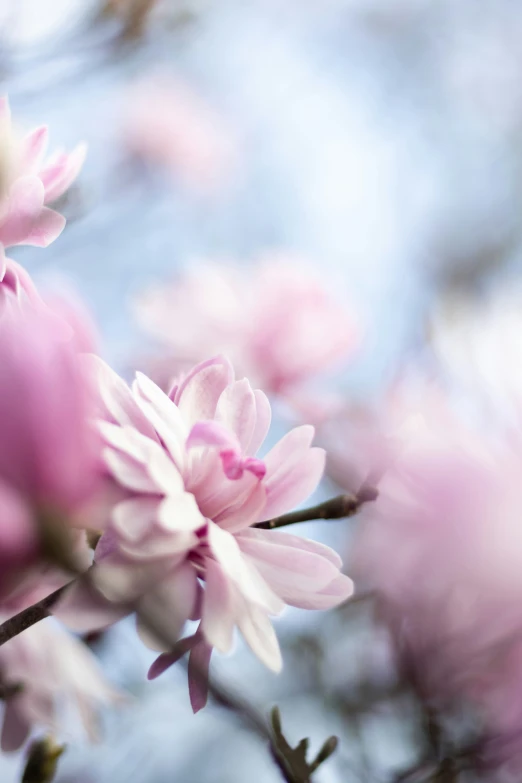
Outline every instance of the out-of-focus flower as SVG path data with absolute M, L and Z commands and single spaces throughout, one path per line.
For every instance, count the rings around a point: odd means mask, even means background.
M 517 285 L 508 289 L 498 289 L 487 297 L 469 300 L 464 297 L 452 297 L 444 301 L 432 316 L 430 327 L 431 344 L 436 358 L 438 371 L 456 394 L 465 395 L 483 410 L 487 408 L 489 413 L 520 422 L 522 410 L 522 292 Z
M 57 238 L 64 228 L 65 220 L 62 215 L 47 206 L 58 199 L 69 187 L 79 173 L 84 161 L 86 150 L 85 145 L 80 144 L 70 153 L 59 151 L 42 163 L 46 148 L 48 132 L 46 125 L 37 128 L 19 140 L 15 140 L 12 145 L 13 152 L 6 176 L 7 184 L 4 197 L 0 205 L 0 244 L 3 249 L 16 245 L 35 245 L 41 247 L 46 247 Z M 0 99 L 0 122 L 5 133 L 11 122 L 10 110 L 6 97 Z
M 4 694 L 5 703 L 1 737 L 1 746 L 4 751 L 18 750 L 27 739 L 32 729 L 44 728 L 63 735 L 70 732 L 71 709 L 76 709 L 90 738 L 95 739 L 98 733 L 97 709 L 119 701 L 123 698 L 104 678 L 92 653 L 77 639 L 48 620 L 29 628 L 0 647 L 0 681 Z
M 164 388 L 183 370 L 212 353 L 224 351 L 239 370 L 267 392 L 292 394 L 296 387 L 351 355 L 357 339 L 353 316 L 347 305 L 335 299 L 316 276 L 308 270 L 304 262 L 284 256 L 273 256 L 263 260 L 253 269 L 228 266 L 205 266 L 188 272 L 169 286 L 161 285 L 145 293 L 137 304 L 137 315 L 144 327 L 165 346 L 165 354 L 153 370 L 153 374 Z
M 20 564 L 30 565 L 34 557 L 41 554 L 42 545 L 52 547 L 59 542 L 48 537 L 75 524 L 75 516 L 89 500 L 95 488 L 99 467 L 99 441 L 89 419 L 93 411 L 91 391 L 84 377 L 74 335 L 65 336 L 57 331 L 55 319 L 28 306 L 21 305 L 11 309 L 2 321 L 2 338 L 0 345 L 0 437 L 2 444 L 0 455 L 0 502 L 4 510 L 0 520 L 1 561 L 0 594 L 12 589 L 21 577 Z
M 378 500 L 363 512 L 352 563 L 360 582 L 375 590 L 382 616 L 391 630 L 400 663 L 426 702 L 443 714 L 469 707 L 484 730 L 486 752 L 495 763 L 514 760 L 506 755 L 516 734 L 519 758 L 522 747 L 522 711 L 519 696 L 522 679 L 521 637 L 522 615 L 522 550 L 520 477 L 522 473 L 522 451 L 520 444 L 503 442 L 498 438 L 482 439 L 474 429 L 467 428 L 448 408 L 427 404 L 412 407 L 409 423 L 380 483 Z
M 108 623 L 103 599 L 138 610 L 138 627 L 144 641 L 153 648 L 169 650 L 151 669 L 154 677 L 190 649 L 189 680 L 193 709 L 200 709 L 206 701 L 205 675 L 213 646 L 225 654 L 231 649 L 236 625 L 258 658 L 273 671 L 281 668 L 280 648 L 269 618 L 280 613 L 286 604 L 315 609 L 334 607 L 350 595 L 353 583 L 340 572 L 341 558 L 326 546 L 286 533 L 252 528 L 255 523 L 278 516 L 306 498 L 318 485 L 324 466 L 324 451 L 311 447 L 314 427 L 304 425 L 291 431 L 261 459 L 256 456 L 270 427 L 270 405 L 264 393 L 252 389 L 247 379 L 235 380 L 231 364 L 221 357 L 197 365 L 168 397 L 151 381 L 139 373 L 131 390 L 99 360 L 94 359 L 107 420 L 100 425 L 107 444 L 105 462 L 115 482 L 127 491 L 127 497 L 113 509 L 112 522 L 98 544 L 89 585 L 78 580 L 57 610 L 58 615 L 75 628 Z M 177 642 L 187 619 L 201 620 L 196 634 Z M 93 597 L 92 581 L 101 593 Z M 112 605 L 109 622 L 115 619 Z
M 124 141 L 129 151 L 144 161 L 169 172 L 174 179 L 197 193 L 211 193 L 225 186 L 235 166 L 237 143 L 222 117 L 206 105 L 203 100 L 186 84 L 172 77 L 152 76 L 134 86 L 127 99 L 124 111 Z

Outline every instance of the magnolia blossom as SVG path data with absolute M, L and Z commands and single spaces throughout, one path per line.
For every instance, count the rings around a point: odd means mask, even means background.
M 364 511 L 351 562 L 359 581 L 376 590 L 381 614 L 391 631 L 398 656 L 423 698 L 434 708 L 449 712 L 467 707 L 484 727 L 485 751 L 496 764 L 514 759 L 506 755 L 513 747 L 512 736 L 522 737 L 522 710 L 519 696 L 522 685 L 522 553 L 520 477 L 522 473 L 522 444 L 513 438 L 509 443 L 497 437 L 486 440 L 439 403 L 413 406 L 401 439 L 379 485 L 379 498 Z
M 280 515 L 305 499 L 317 486 L 324 468 L 324 450 L 312 447 L 313 427 L 304 425 L 291 431 L 261 459 L 256 455 L 270 429 L 270 405 L 262 391 L 252 389 L 247 379 L 235 380 L 231 364 L 221 357 L 198 364 L 167 397 L 150 379 L 139 373 L 131 389 L 100 360 L 91 359 L 98 377 L 104 421 L 100 425 L 106 443 L 105 458 L 107 469 L 124 496 L 114 509 L 111 523 L 99 542 L 88 582 L 77 581 L 56 612 L 76 629 L 114 622 L 115 614 L 137 609 L 139 633 L 149 646 L 167 651 L 152 667 L 150 676 L 156 676 L 190 649 L 190 697 L 195 712 L 206 702 L 205 676 L 213 646 L 224 654 L 231 650 L 236 625 L 258 658 L 275 672 L 281 668 L 281 654 L 269 617 L 280 614 L 286 605 L 319 610 L 335 606 L 351 595 L 352 581 L 340 573 L 341 558 L 326 546 L 287 533 L 254 528 L 255 523 Z M 199 620 L 197 633 L 178 641 L 186 620 Z
M 124 108 L 124 122 L 123 139 L 129 151 L 146 162 L 167 171 L 172 177 L 195 192 L 208 193 L 225 184 L 234 167 L 234 140 L 220 115 L 211 110 L 199 96 L 185 82 L 163 75 L 156 75 L 134 85 Z
M 45 621 L 26 630 L 0 647 L 0 682 L 5 694 L 1 739 L 2 751 L 14 751 L 20 748 L 33 729 L 44 729 L 62 734 L 70 734 L 71 711 L 76 709 L 90 738 L 95 739 L 98 733 L 97 708 L 122 701 L 122 695 L 106 682 L 94 656 L 82 643 L 50 621 Z
M 92 396 L 84 378 L 74 336 L 57 331 L 55 321 L 46 314 L 26 306 L 13 307 L 2 321 L 2 338 L 0 346 L 0 501 L 3 511 L 0 517 L 0 595 L 13 588 L 22 576 L 21 564 L 29 565 L 40 551 L 40 541 L 45 528 L 47 534 L 74 523 L 75 516 L 94 492 L 99 471 L 99 441 L 88 420 L 92 409 Z
M 300 260 L 274 256 L 262 260 L 254 269 L 229 266 L 204 266 L 188 272 L 169 286 L 162 285 L 145 293 L 137 304 L 137 315 L 144 327 L 164 345 L 165 353 L 152 371 L 164 389 L 182 371 L 215 352 L 225 351 L 237 368 L 269 393 L 288 393 L 296 387 L 352 355 L 356 341 L 356 332 L 352 315 L 347 306 L 330 295 L 321 282 Z
M 62 215 L 47 206 L 58 199 L 66 191 L 77 176 L 83 164 L 86 150 L 85 145 L 79 145 L 70 153 L 59 151 L 42 163 L 47 144 L 48 130 L 46 126 L 40 126 L 13 144 L 12 160 L 7 173 L 7 192 L 0 206 L 0 243 L 3 248 L 24 244 L 46 247 L 58 237 L 65 225 L 65 220 Z M 0 99 L 0 122 L 4 128 L 11 123 L 10 111 L 7 98 Z

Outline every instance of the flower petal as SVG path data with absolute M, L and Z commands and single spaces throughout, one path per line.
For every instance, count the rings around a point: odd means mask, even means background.
M 188 670 L 190 702 L 194 713 L 198 712 L 206 705 L 208 697 L 208 680 L 210 661 L 212 651 L 212 647 L 202 640 L 199 640 L 195 646 L 190 650 Z
M 26 135 L 21 143 L 20 158 L 20 169 L 24 171 L 27 175 L 34 175 L 38 172 L 38 167 L 45 152 L 48 141 L 48 127 L 44 125 L 35 129 Z
M 252 389 L 247 379 L 242 379 L 229 384 L 221 394 L 216 408 L 215 419 L 237 438 L 241 452 L 245 452 L 252 439 L 256 423 L 256 400 Z
M 138 372 L 133 387 L 134 398 L 143 413 L 156 431 L 178 467 L 182 471 L 185 461 L 185 443 L 188 433 L 188 429 L 178 408 L 162 390 L 152 381 L 143 374 Z
M 5 752 L 10 752 L 18 750 L 25 743 L 30 731 L 30 726 L 28 722 L 21 713 L 18 703 L 18 697 L 13 698 L 15 699 L 7 700 L 5 705 L 2 730 L 1 739 L 1 749 Z
M 24 238 L 24 244 L 40 247 L 47 247 L 60 236 L 66 224 L 66 219 L 59 213 L 51 209 L 44 206 L 41 209 L 39 214 L 33 224 L 30 231 Z
M 212 559 L 206 559 L 205 580 L 206 586 L 204 596 L 202 617 L 200 629 L 208 643 L 223 653 L 228 653 L 232 646 L 236 607 L 234 589 L 220 565 Z
M 18 178 L 10 187 L 8 210 L 0 225 L 0 242 L 6 247 L 22 244 L 30 234 L 43 208 L 44 189 L 40 180 L 36 177 L 27 176 Z
M 61 153 L 38 174 L 43 183 L 45 188 L 45 194 L 44 203 L 48 204 L 58 199 L 67 190 L 78 175 L 83 165 L 86 156 L 87 148 L 87 144 L 81 143 L 74 148 L 70 153 Z
M 93 353 L 84 357 L 86 371 L 94 378 L 99 389 L 106 417 L 123 426 L 128 425 L 134 427 L 144 435 L 152 439 L 157 440 L 156 432 L 136 403 L 128 386 L 105 362 Z
M 270 519 L 288 511 L 308 498 L 311 493 L 316 489 L 323 475 L 325 463 L 325 453 L 323 449 L 317 448 L 310 448 L 296 460 L 279 469 L 274 476 L 264 479 L 267 493 L 267 502 L 263 512 L 266 519 Z
M 284 608 L 284 604 L 275 593 L 271 590 L 252 563 L 248 562 L 242 554 L 235 537 L 223 530 L 210 521 L 208 527 L 208 542 L 211 550 L 228 578 L 233 581 L 245 599 L 258 604 L 272 614 L 279 614 Z
M 217 357 L 198 365 L 191 371 L 180 385 L 175 401 L 189 427 L 200 420 L 210 419 L 214 418 L 218 401 L 223 391 L 233 380 L 233 368 L 225 357 Z
M 271 407 L 267 396 L 260 390 L 256 389 L 254 393 L 256 408 L 256 420 L 250 441 L 245 448 L 247 454 L 255 455 L 263 443 L 269 431 L 271 420 Z
M 86 578 L 80 578 L 71 583 L 57 604 L 51 609 L 51 613 L 59 619 L 70 630 L 80 633 L 103 629 L 115 623 L 130 613 L 130 608 L 118 606 L 108 600 L 95 589 Z
M 245 607 L 239 614 L 237 624 L 245 640 L 254 653 L 265 666 L 275 672 L 282 671 L 282 659 L 277 637 L 267 614 L 257 606 L 245 603 Z
M 318 591 L 330 583 L 335 579 L 339 572 L 339 568 L 328 559 L 304 546 L 299 546 L 299 538 L 290 536 L 286 541 L 284 535 L 280 536 L 276 531 L 255 531 L 267 534 L 262 537 L 250 537 L 239 532 L 236 538 L 241 551 L 252 561 L 263 577 L 277 594 L 281 595 L 283 590 L 296 589 L 300 591 Z

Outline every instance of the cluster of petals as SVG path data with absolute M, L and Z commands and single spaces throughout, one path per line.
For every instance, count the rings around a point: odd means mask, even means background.
M 0 209 L 0 243 L 4 249 L 16 245 L 34 245 L 45 248 L 58 237 L 65 225 L 65 218 L 48 206 L 64 194 L 77 176 L 83 164 L 86 148 L 82 143 L 69 153 L 59 151 L 44 161 L 48 137 L 48 128 L 41 125 L 13 144 L 7 171 L 7 185 Z M 12 134 L 10 108 L 6 97 L 0 99 L 0 122 L 3 128 L 7 126 Z
M 62 196 L 76 178 L 83 164 L 86 151 L 85 145 L 80 144 L 69 153 L 60 150 L 44 161 L 48 137 L 47 126 L 40 126 L 21 138 L 12 127 L 10 110 L 7 98 L 3 96 L 0 100 L 0 130 L 3 149 L 2 154 L 0 201 L 0 313 L 4 312 L 5 297 L 14 293 L 18 299 L 28 297 L 33 303 L 39 301 L 39 296 L 27 272 L 4 253 L 7 248 L 18 245 L 33 245 L 45 248 L 59 236 L 65 225 L 65 218 L 58 212 L 48 206 Z
M 95 553 L 95 564 L 86 581 L 73 586 L 55 612 L 66 622 L 77 629 L 112 623 L 117 615 L 137 610 L 138 630 L 146 644 L 165 653 L 154 663 L 150 675 L 155 676 L 190 649 L 190 696 L 195 711 L 206 703 L 205 675 L 213 647 L 225 654 L 231 650 L 236 626 L 259 659 L 275 672 L 281 668 L 280 649 L 269 617 L 280 614 L 286 605 L 322 610 L 339 604 L 352 593 L 352 580 L 340 573 L 341 559 L 324 545 L 281 531 L 255 528 L 256 523 L 280 515 L 307 498 L 321 480 L 324 464 L 324 450 L 312 447 L 313 427 L 305 425 L 290 431 L 261 459 L 256 455 L 269 430 L 271 414 L 268 399 L 261 391 L 252 389 L 247 379 L 235 380 L 231 363 L 220 357 L 198 364 L 168 396 L 146 376 L 138 374 L 131 389 L 98 358 L 91 361 L 100 388 L 101 430 L 106 443 L 104 462 L 121 495 Z M 186 621 L 190 619 L 200 621 L 195 635 L 179 639 Z
M 395 445 L 395 452 L 379 484 L 379 498 L 364 511 L 352 554 L 352 568 L 359 582 L 376 591 L 382 616 L 388 624 L 398 654 L 414 672 L 417 686 L 430 704 L 446 711 L 468 705 L 494 741 L 487 746 L 506 753 L 513 744 L 502 739 L 522 736 L 522 712 L 519 695 L 522 678 L 522 554 L 520 477 L 522 473 L 522 445 L 517 438 L 487 437 L 446 405 L 427 394 L 423 403 L 412 407 Z
M 1 747 L 3 751 L 19 750 L 33 729 L 70 733 L 71 719 L 75 717 L 71 709 L 76 707 L 76 713 L 81 719 L 90 738 L 95 739 L 98 733 L 97 710 L 105 706 L 118 703 L 123 697 L 105 680 L 94 656 L 83 643 L 50 621 L 45 621 L 26 630 L 0 647 L 0 676 L 4 697 L 1 737 Z
M 162 345 L 164 350 L 151 373 L 163 388 L 168 388 L 172 379 L 197 362 L 220 351 L 227 354 L 238 371 L 269 393 L 286 393 L 353 355 L 358 337 L 353 316 L 348 306 L 331 294 L 313 271 L 300 259 L 275 255 L 261 259 L 255 266 L 205 265 L 190 270 L 169 285 L 162 285 L 145 292 L 137 304 L 136 312 L 141 323 Z
M 2 509 L 0 524 L 1 596 L 13 589 L 25 566 L 40 555 L 41 523 L 67 527 L 74 524 L 75 515 L 89 500 L 95 489 L 100 472 L 99 439 L 91 425 L 93 397 L 86 382 L 74 332 L 57 328 L 58 321 L 47 313 L 31 307 L 26 303 L 10 310 L 2 319 L 2 339 L 0 343 L 0 437 L 2 444 L 0 455 L 0 505 Z

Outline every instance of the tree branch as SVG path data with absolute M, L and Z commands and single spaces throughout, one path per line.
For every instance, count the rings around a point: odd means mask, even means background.
M 49 616 L 49 610 L 58 600 L 67 586 L 65 585 L 44 598 L 40 601 L 32 605 L 0 624 L 0 646 L 30 627 Z
M 364 503 L 376 500 L 378 493 L 374 487 L 367 485 L 363 485 L 357 494 L 344 494 L 330 499 L 313 507 L 288 513 L 267 521 L 261 522 L 253 526 L 254 528 L 271 530 L 290 525 L 307 521 L 320 520 L 335 520 L 350 517 L 356 514 Z

